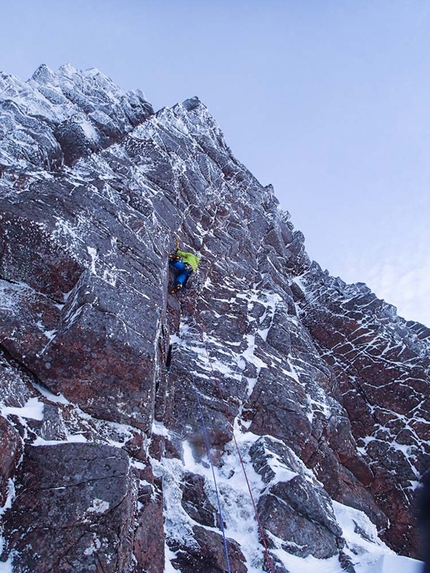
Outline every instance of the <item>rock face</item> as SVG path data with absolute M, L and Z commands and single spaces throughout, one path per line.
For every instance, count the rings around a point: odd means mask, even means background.
M 381 539 L 400 554 L 418 555 L 413 513 L 416 484 L 428 466 L 430 426 L 429 390 L 430 330 L 420 324 L 403 321 L 389 304 L 377 299 L 364 284 L 348 285 L 325 272 L 305 254 L 303 235 L 294 229 L 288 214 L 281 211 L 271 186 L 263 187 L 230 151 L 216 122 L 197 97 L 155 114 L 141 92 L 124 93 L 97 70 L 80 72 L 66 65 L 55 74 L 43 65 L 28 82 L 0 75 L 0 322 L 0 447 L 1 559 L 16 573 L 55 571 L 87 571 L 129 573 L 160 573 L 166 570 L 213 573 L 231 570 L 238 572 L 288 572 L 301 557 L 352 572 L 366 551 L 388 551 Z M 179 295 L 169 296 L 168 256 L 178 236 L 182 248 L 202 257 L 199 269 Z
M 5 537 L 18 553 L 13 565 L 19 570 L 58 571 L 89 571 L 94 570 L 113 571 L 130 570 L 131 558 L 129 531 L 133 529 L 133 514 L 130 510 L 133 504 L 133 493 L 138 490 L 133 485 L 127 453 L 110 446 L 74 443 L 40 447 L 28 446 L 18 479 L 19 483 L 17 498 L 12 511 L 6 517 Z M 37 551 L 28 556 L 28 547 L 37 547 Z M 17 530 L 26 532 L 15 537 Z

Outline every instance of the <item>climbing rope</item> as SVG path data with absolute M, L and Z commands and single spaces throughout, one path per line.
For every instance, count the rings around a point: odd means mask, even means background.
M 207 455 L 211 468 L 215 491 L 216 493 L 218 508 L 220 523 L 220 527 L 222 532 L 223 540 L 226 562 L 228 573 L 231 573 L 230 563 L 227 542 L 225 532 L 224 520 L 221 506 L 221 502 L 213 463 L 211 454 L 210 447 L 209 437 L 202 410 L 198 392 L 193 379 L 193 384 L 196 396 L 197 403 L 199 412 L 201 419 L 204 437 L 207 453 Z
M 268 550 L 268 545 L 258 512 L 257 507 L 252 490 L 243 459 L 234 431 L 234 427 L 230 420 L 230 416 L 228 411 L 226 402 L 223 395 L 221 386 L 212 364 L 204 335 L 206 334 L 202 326 L 198 325 L 196 321 L 194 321 L 204 347 L 208 362 L 210 366 L 220 399 L 223 406 L 224 412 L 235 446 L 247 487 L 251 501 L 260 536 L 264 549 L 265 557 L 270 573 L 274 573 L 273 563 Z M 189 318 L 194 315 L 195 310 L 189 298 L 186 300 L 188 313 Z M 198 399 L 197 389 L 195 388 L 200 411 L 200 403 Z M 222 517 L 220 513 L 221 524 L 223 522 Z M 206 445 L 209 453 L 208 442 Z M 213 476 L 214 474 L 213 465 L 212 467 Z M 202 421 L 203 418 L 201 413 Z
M 252 504 L 259 532 L 265 553 L 265 557 L 270 571 L 270 573 L 274 573 L 272 561 L 268 550 L 268 546 L 255 501 L 241 452 L 235 436 L 233 424 L 229 421 L 229 414 L 225 400 L 223 396 L 222 389 L 218 378 L 215 373 L 212 363 L 210 359 L 206 341 L 204 337 L 204 328 L 196 324 L 198 330 L 199 330 L 201 338 L 209 364 L 211 368 L 213 378 L 217 387 L 218 392 L 224 411 L 225 416 L 233 439 L 240 463 Z

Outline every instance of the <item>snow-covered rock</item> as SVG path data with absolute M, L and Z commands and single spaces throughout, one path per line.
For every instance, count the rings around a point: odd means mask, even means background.
M 78 71 L 66 65 L 55 73 L 42 65 L 27 83 L 5 74 L 0 75 L 0 316 L 2 324 L 0 394 L 0 490 L 2 531 L 0 571 L 26 572 L 75 571 L 218 573 L 225 571 L 299 573 L 379 572 L 396 553 L 419 556 L 413 509 L 416 487 L 428 460 L 430 330 L 398 317 L 393 307 L 375 297 L 364 284 L 348 285 L 322 271 L 306 254 L 303 236 L 280 209 L 272 187 L 263 187 L 233 155 L 207 108 L 196 97 L 155 114 L 140 91 L 125 94 L 98 70 Z M 183 248 L 201 256 L 200 268 L 183 292 L 169 296 L 168 253 L 174 250 L 177 235 Z

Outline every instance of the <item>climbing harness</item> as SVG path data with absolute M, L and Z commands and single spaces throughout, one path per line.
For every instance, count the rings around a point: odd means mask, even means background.
M 199 394 L 194 382 L 194 376 L 193 379 L 193 386 L 195 391 L 197 404 L 199 413 L 201 419 L 204 437 L 208 460 L 211 467 L 212 474 L 217 500 L 218 510 L 219 514 L 220 526 L 222 532 L 223 540 L 226 562 L 228 573 L 231 573 L 230 563 L 227 542 L 225 532 L 224 520 L 221 506 L 221 502 L 213 463 L 211 454 L 210 450 L 210 446 L 209 437 L 203 414 L 199 397 Z

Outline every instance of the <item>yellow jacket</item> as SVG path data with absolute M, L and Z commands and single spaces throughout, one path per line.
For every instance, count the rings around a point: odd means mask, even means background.
M 184 262 L 188 263 L 191 267 L 194 272 L 197 268 L 199 264 L 200 258 L 195 255 L 194 254 L 177 250 L 176 252 L 178 256 L 180 256 Z

